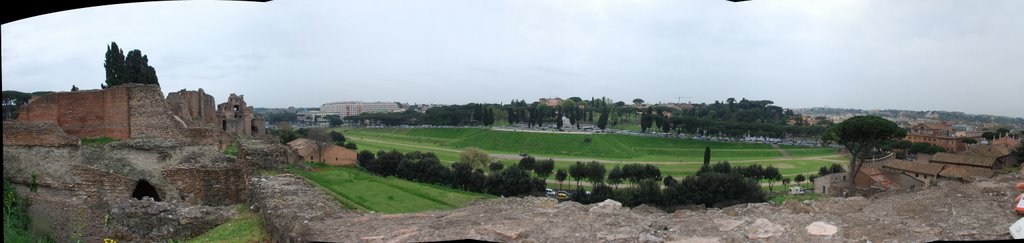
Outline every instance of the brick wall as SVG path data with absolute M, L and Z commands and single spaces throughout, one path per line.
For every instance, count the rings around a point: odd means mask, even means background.
M 19 121 L 49 121 L 56 122 L 66 133 L 78 137 L 110 137 L 120 139 L 129 138 L 130 132 L 128 110 L 129 86 L 120 86 L 103 90 L 92 90 L 47 94 L 33 99 L 27 104 L 22 106 L 19 111 Z
M 57 124 L 51 121 L 34 122 L 24 121 L 5 121 L 3 124 L 3 145 L 49 146 L 79 145 L 79 138 L 74 137 L 67 134 L 57 126 Z
M 248 180 L 251 176 L 250 170 L 239 166 L 228 166 L 221 168 L 212 168 L 208 167 L 200 168 L 179 168 L 164 170 L 163 175 L 170 183 L 176 187 L 182 199 L 187 203 L 195 205 L 208 205 L 212 206 L 229 205 L 247 201 L 248 199 L 248 190 L 247 186 Z
M 72 192 L 74 196 L 85 198 L 89 201 L 103 200 L 109 203 L 128 198 L 134 190 L 137 180 L 111 173 L 80 165 L 74 165 L 70 172 L 80 181 L 74 185 Z M 160 192 L 158 187 L 158 193 L 162 198 L 167 194 Z
M 184 138 L 185 125 L 182 120 L 175 118 L 168 106 L 158 85 L 127 84 L 101 90 L 93 90 L 53 93 L 34 98 L 20 109 L 19 121 L 53 121 L 67 134 L 81 138 L 90 137 L 108 137 L 120 139 L 136 137 Z

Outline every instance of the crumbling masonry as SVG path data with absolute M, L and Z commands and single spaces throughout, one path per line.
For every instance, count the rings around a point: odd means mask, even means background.
M 5 121 L 3 125 L 3 173 L 29 201 L 34 231 L 50 234 L 58 242 L 78 241 L 95 242 L 108 238 L 131 241 L 159 241 L 192 237 L 226 221 L 234 213 L 231 205 L 247 202 L 249 198 L 248 182 L 254 173 L 256 166 L 272 166 L 276 158 L 286 158 L 283 146 L 257 141 L 248 141 L 238 144 L 260 148 L 238 148 L 248 154 L 244 158 L 267 161 L 257 165 L 248 160 L 226 156 L 221 151 L 226 133 L 211 126 L 202 125 L 218 117 L 211 116 L 212 99 L 201 90 L 194 94 L 179 92 L 164 98 L 158 85 L 125 84 L 105 89 L 55 93 L 34 98 L 22 107 L 18 121 Z M 117 140 L 111 143 L 82 145 L 81 138 L 109 137 Z M 29 191 L 29 185 L 38 185 L 38 191 Z M 249 106 L 246 118 L 254 121 Z

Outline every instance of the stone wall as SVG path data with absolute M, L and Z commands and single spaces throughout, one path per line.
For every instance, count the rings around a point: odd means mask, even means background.
M 253 191 L 253 203 L 264 223 L 264 226 L 272 236 L 274 242 L 308 242 L 312 241 L 333 242 L 343 242 L 322 237 L 322 233 L 315 231 L 315 224 L 325 224 L 329 221 L 356 218 L 362 214 L 357 211 L 345 209 L 332 197 L 323 190 L 309 184 L 300 177 L 292 174 L 283 174 L 278 176 L 253 178 L 249 184 Z M 345 224 L 345 222 L 335 222 L 339 224 Z
M 214 207 L 206 206 L 199 206 L 123 198 L 119 198 L 111 202 L 76 196 L 73 191 L 45 188 L 41 188 L 36 192 L 31 192 L 24 186 L 16 185 L 19 195 L 25 195 L 32 205 L 28 209 L 33 221 L 31 227 L 33 231 L 51 236 L 55 242 L 103 242 L 105 238 L 114 239 L 120 242 L 165 242 L 170 239 L 182 240 L 195 237 L 227 221 L 237 213 L 229 206 Z
M 49 121 L 54 122 L 68 134 L 78 137 L 108 137 L 122 139 L 130 137 L 128 103 L 130 90 L 128 85 L 123 85 L 102 90 L 91 90 L 56 93 L 35 97 L 20 108 L 18 120 L 23 121 Z M 158 90 L 159 86 L 153 86 Z
M 228 166 L 221 168 L 211 168 L 207 167 L 195 168 L 174 168 L 163 171 L 165 178 L 178 189 L 181 199 L 186 203 L 196 205 L 228 205 L 247 201 L 249 197 L 247 185 L 248 180 L 252 175 L 252 170 L 235 166 Z
M 4 166 L 3 174 L 13 182 L 26 185 L 31 183 L 31 175 L 37 175 L 37 183 L 43 187 L 71 190 L 83 197 L 100 196 L 107 200 L 129 198 L 138 180 L 145 180 L 155 187 L 159 195 L 164 201 L 210 205 L 229 205 L 245 201 L 244 191 L 247 185 L 245 179 L 253 173 L 250 167 L 225 156 L 213 145 L 189 145 L 173 139 L 129 139 L 100 146 L 73 146 L 53 147 L 31 146 L 4 146 L 3 152 Z
M 148 242 L 193 237 L 223 222 L 222 218 L 208 216 L 201 210 L 187 208 L 211 208 L 207 206 L 229 207 L 248 200 L 248 180 L 253 174 L 252 166 L 238 162 L 219 151 L 215 145 L 195 145 L 179 139 L 137 138 L 113 142 L 105 145 L 33 146 L 5 145 L 3 151 L 3 175 L 21 189 L 33 183 L 33 174 L 39 190 L 31 193 L 25 192 L 32 202 L 29 211 L 41 232 L 49 232 L 59 242 L 71 242 L 81 239 L 87 242 L 102 241 L 103 237 Z M 133 206 L 125 202 L 143 202 L 132 197 L 138 183 L 143 180 L 151 184 L 162 201 L 142 207 Z
M 130 123 L 130 136 L 132 137 L 184 138 L 185 122 L 173 116 L 167 105 L 159 86 L 143 85 L 133 85 L 127 87 L 130 91 L 129 100 L 128 100 Z
M 23 121 L 3 121 L 3 145 L 49 146 L 79 145 L 79 138 L 67 134 L 55 123 L 51 121 L 41 121 L 37 122 Z
M 239 142 L 237 158 L 241 162 L 252 165 L 258 168 L 266 169 L 281 168 L 286 165 L 295 161 L 291 151 L 284 145 L 276 143 L 260 140 L 240 139 Z
M 219 207 L 183 205 L 149 200 L 123 199 L 111 205 L 108 211 L 109 221 L 107 228 L 111 230 L 111 238 L 121 241 L 156 242 L 164 242 L 170 239 L 177 239 L 181 240 L 191 238 L 200 235 L 213 228 L 224 223 L 237 214 L 232 208 L 227 206 Z
M 196 91 L 188 91 L 183 89 L 177 92 L 169 93 L 166 99 L 167 103 L 173 114 L 183 120 L 190 127 L 215 127 L 217 121 L 215 108 L 216 104 L 214 98 L 210 95 L 206 94 L 204 90 L 200 89 Z

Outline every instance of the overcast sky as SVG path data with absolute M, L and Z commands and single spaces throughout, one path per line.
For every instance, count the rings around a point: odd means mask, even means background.
M 936 0 L 925 1 L 763 0 L 735 3 L 723 0 L 669 1 L 412 1 L 275 1 L 267 3 L 188 1 L 122 4 L 72 10 L 33 17 L 2 25 L 2 89 L 24 91 L 84 89 L 96 89 L 104 80 L 103 60 L 106 47 L 113 40 L 126 52 L 140 48 L 156 69 L 164 93 L 202 88 L 222 103 L 230 93 L 243 94 L 249 104 L 258 107 L 313 107 L 327 102 L 350 100 L 448 104 L 476 102 L 505 103 L 515 98 L 533 101 L 541 97 L 604 97 L 628 101 L 639 97 L 648 102 L 711 102 L 728 98 L 769 99 L 786 108 L 825 106 L 868 109 L 942 110 L 1024 117 L 1024 13 L 1024 0 L 988 1 Z

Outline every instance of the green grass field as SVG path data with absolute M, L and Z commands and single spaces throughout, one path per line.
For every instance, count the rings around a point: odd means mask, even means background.
M 271 241 L 269 233 L 264 230 L 262 221 L 256 213 L 251 211 L 244 205 L 238 205 L 235 210 L 239 212 L 239 216 L 210 230 L 203 234 L 185 242 L 194 243 L 206 243 L 210 242 L 223 243 L 240 243 L 263 242 Z
M 427 149 L 414 147 L 419 146 L 445 150 L 458 150 L 468 147 L 477 147 L 491 153 L 501 153 L 512 154 L 527 153 L 540 156 L 567 158 L 593 158 L 629 161 L 702 161 L 705 146 L 711 146 L 714 160 L 739 160 L 780 158 L 783 154 L 766 144 L 735 143 L 653 137 L 645 137 L 615 134 L 564 134 L 500 131 L 474 128 L 425 128 L 403 129 L 395 128 L 373 129 L 350 129 L 341 130 L 349 137 L 361 145 L 366 144 L 371 148 L 389 147 Z M 829 151 L 815 148 L 801 148 L 800 152 L 807 151 L 809 155 L 824 155 Z
M 695 173 L 702 165 L 704 146 L 712 146 L 712 161 L 729 161 L 734 165 L 743 166 L 753 164 L 772 165 L 779 168 L 784 176 L 791 177 L 797 174 L 816 173 L 818 168 L 836 163 L 844 164 L 849 156 L 838 154 L 836 149 L 780 145 L 791 157 L 785 159 L 779 151 L 766 144 L 733 143 L 610 134 L 596 134 L 588 135 L 497 131 L 475 128 L 413 128 L 355 129 L 349 128 L 342 130 L 349 139 L 356 142 L 361 150 L 397 150 L 403 152 L 419 151 L 435 153 L 444 163 L 451 163 L 458 160 L 458 152 L 465 147 L 477 147 L 493 154 L 517 155 L 525 152 L 531 155 L 556 158 L 556 169 L 566 169 L 577 160 L 587 162 L 591 159 L 602 160 L 608 170 L 626 163 L 653 163 L 660 168 L 664 175 L 679 178 Z M 498 160 L 508 167 L 518 161 L 511 158 L 502 158 Z M 585 142 L 584 138 L 590 138 L 590 142 Z
M 391 177 L 386 178 L 373 175 L 355 168 L 348 167 L 316 166 L 313 171 L 304 171 L 296 168 L 288 169 L 293 173 L 304 177 L 310 181 L 335 193 L 339 201 L 347 207 L 386 213 L 402 213 L 455 208 L 461 207 L 476 199 L 491 198 L 492 196 L 461 191 L 441 186 L 424 184 Z

